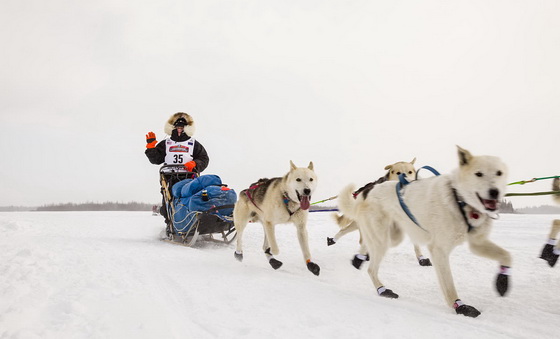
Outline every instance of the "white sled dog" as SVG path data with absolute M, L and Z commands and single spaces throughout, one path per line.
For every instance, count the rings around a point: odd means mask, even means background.
M 408 181 L 416 180 L 416 171 L 414 165 L 416 158 L 415 158 L 410 162 L 403 161 L 388 165 L 384 168 L 388 172 L 382 177 L 381 177 L 374 182 L 370 182 L 353 193 L 353 196 L 356 197 L 360 194 L 364 194 L 364 199 L 372 189 L 377 185 L 386 181 L 394 181 L 398 180 L 399 175 L 403 174 Z M 355 221 L 350 219 L 343 214 L 333 213 L 334 218 L 340 228 L 340 231 L 336 233 L 334 237 L 327 237 L 327 245 L 329 246 L 334 245 L 342 236 L 359 229 Z M 360 236 L 360 250 L 353 258 L 351 262 L 356 269 L 359 269 L 365 260 L 368 260 L 367 250 Z M 421 266 L 432 266 L 430 260 L 423 255 L 419 246 L 414 245 L 414 250 L 418 261 Z
M 315 275 L 319 275 L 320 267 L 312 261 L 308 243 L 308 235 L 306 227 L 311 197 L 317 185 L 317 178 L 311 161 L 306 169 L 297 167 L 290 160 L 291 170 L 283 177 L 261 179 L 248 189 L 242 191 L 233 211 L 234 223 L 237 233 L 237 245 L 234 255 L 239 261 L 243 261 L 242 236 L 248 221 L 261 221 L 265 234 L 263 250 L 270 264 L 274 269 L 278 269 L 283 263 L 273 257 L 278 254 L 279 250 L 275 235 L 275 225 L 283 223 L 292 223 L 296 226 L 299 243 L 308 269 Z
M 560 231 L 560 219 L 554 219 L 552 225 L 551 230 L 549 234 L 549 239 L 545 245 L 543 249 L 540 257 L 548 263 L 550 267 L 554 267 L 560 255 L 560 240 L 557 241 L 557 236 Z M 560 191 L 560 179 L 556 177 L 553 181 L 552 188 L 555 191 Z M 560 203 L 560 194 L 554 194 L 553 199 L 558 203 Z
M 397 294 L 385 287 L 378 277 L 379 265 L 389 246 L 399 244 L 403 238 L 403 232 L 407 233 L 414 244 L 427 244 L 442 292 L 448 305 L 454 307 L 457 314 L 474 317 L 481 313 L 474 307 L 464 304 L 459 298 L 454 285 L 449 260 L 450 252 L 459 244 L 468 241 L 471 251 L 478 255 L 499 261 L 500 269 L 496 283 L 496 287 L 500 295 L 504 296 L 508 288 L 508 279 L 511 257 L 509 253 L 488 239 L 492 224 L 492 215 L 498 210 L 499 202 L 506 188 L 507 172 L 506 167 L 499 158 L 491 156 L 472 156 L 468 151 L 458 147 L 459 168 L 449 175 L 442 175 L 414 181 L 400 189 L 402 184 L 398 182 L 386 182 L 373 189 L 366 198 L 360 197 L 356 199 L 352 198 L 353 186 L 348 186 L 339 196 L 339 206 L 342 211 L 356 221 L 371 258 L 368 273 L 379 295 L 390 298 L 398 298 Z

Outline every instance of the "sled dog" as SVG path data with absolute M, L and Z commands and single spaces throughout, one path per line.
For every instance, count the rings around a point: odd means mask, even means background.
M 416 171 L 414 165 L 416 158 L 415 158 L 410 162 L 403 161 L 388 165 L 384 168 L 388 172 L 382 177 L 381 177 L 374 182 L 370 182 L 353 193 L 354 197 L 355 197 L 363 193 L 365 198 L 371 189 L 372 189 L 378 184 L 388 181 L 394 181 L 398 180 L 398 176 L 402 174 L 410 181 L 415 180 Z M 334 218 L 341 230 L 332 238 L 328 237 L 327 242 L 328 246 L 333 245 L 343 236 L 358 229 L 356 222 L 343 215 L 337 213 L 333 213 Z M 360 240 L 360 250 L 353 258 L 351 262 L 356 269 L 360 269 L 361 265 L 368 257 L 366 248 L 361 239 Z M 414 245 L 414 250 L 418 261 L 421 266 L 431 266 L 430 260 L 423 255 L 419 246 Z
M 343 213 L 356 221 L 370 256 L 369 275 L 380 297 L 398 298 L 397 294 L 385 287 L 378 277 L 379 266 L 389 246 L 401 243 L 405 232 L 415 244 L 426 244 L 431 253 L 431 258 L 445 299 L 448 305 L 454 307 L 457 314 L 474 317 L 480 314 L 477 309 L 464 303 L 460 300 L 454 285 L 449 259 L 450 252 L 457 246 L 466 240 L 474 254 L 496 260 L 501 265 L 495 286 L 502 297 L 507 293 L 509 269 L 512 261 L 509 252 L 487 239 L 491 230 L 493 214 L 497 212 L 500 200 L 504 195 L 506 187 L 507 168 L 498 157 L 490 156 L 474 156 L 466 150 L 458 147 L 459 167 L 449 175 L 442 175 L 414 181 L 407 185 L 390 181 L 379 185 L 365 197 L 359 195 L 357 199 L 352 198 L 353 185 L 346 187 L 339 196 L 339 206 Z
M 548 263 L 550 267 L 554 267 L 560 255 L 560 240 L 557 241 L 557 236 L 560 231 L 560 219 L 555 219 L 552 224 L 550 233 L 549 234 L 549 239 L 545 245 L 543 249 L 540 257 Z M 555 191 L 560 191 L 560 180 L 558 177 L 553 179 L 552 189 Z M 558 203 L 560 203 L 560 194 L 554 194 L 553 199 Z
M 261 179 L 248 189 L 242 191 L 233 211 L 234 223 L 237 233 L 237 245 L 234 255 L 239 261 L 243 261 L 243 252 L 242 243 L 243 233 L 248 222 L 261 221 L 265 235 L 264 239 L 263 250 L 270 264 L 274 269 L 278 269 L 283 263 L 275 258 L 279 251 L 275 235 L 275 225 L 285 223 L 292 223 L 296 226 L 299 243 L 308 269 L 315 275 L 319 275 L 320 267 L 311 260 L 306 226 L 310 205 L 310 200 L 317 184 L 317 178 L 311 161 L 307 168 L 298 167 L 290 160 L 290 171 L 282 177 Z

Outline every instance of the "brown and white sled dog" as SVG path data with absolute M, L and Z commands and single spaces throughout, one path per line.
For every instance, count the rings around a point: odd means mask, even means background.
M 248 189 L 242 191 L 233 211 L 234 223 L 237 233 L 237 243 L 235 256 L 239 261 L 243 261 L 242 237 L 246 226 L 249 221 L 255 222 L 260 221 L 264 229 L 265 236 L 263 250 L 271 266 L 277 270 L 283 263 L 273 257 L 278 254 L 279 250 L 275 235 L 275 228 L 276 224 L 292 223 L 296 226 L 299 243 L 308 269 L 317 276 L 320 272 L 320 267 L 312 261 L 308 241 L 308 235 L 306 227 L 311 197 L 317 185 L 317 177 L 313 169 L 312 161 L 307 168 L 297 167 L 290 161 L 290 171 L 282 177 L 267 179 L 261 179 Z
M 365 198 L 375 186 L 386 181 L 398 181 L 399 175 L 403 174 L 405 178 L 409 181 L 415 180 L 416 172 L 414 165 L 416 158 L 415 158 L 410 162 L 403 161 L 388 165 L 384 168 L 388 172 L 382 177 L 381 177 L 374 182 L 370 182 L 353 193 L 356 198 L 359 194 L 363 194 Z M 333 238 L 327 237 L 327 245 L 334 245 L 343 236 L 358 229 L 356 222 L 347 217 L 343 214 L 334 213 L 333 215 L 340 229 Z M 360 269 L 361 265 L 368 258 L 367 249 L 360 238 L 360 248 L 359 253 L 354 256 L 351 262 L 356 269 Z M 418 261 L 421 266 L 431 266 L 430 260 L 423 255 L 419 246 L 414 245 L 414 250 Z
M 501 266 L 496 283 L 496 287 L 500 295 L 504 296 L 508 288 L 508 278 L 511 259 L 510 253 L 488 239 L 492 224 L 492 216 L 498 209 L 500 199 L 504 196 L 506 185 L 507 169 L 499 158 L 491 156 L 473 156 L 468 151 L 458 147 L 459 161 L 460 167 L 450 174 L 432 177 L 414 181 L 400 189 L 401 184 L 397 182 L 388 182 L 381 184 L 371 191 L 366 198 L 360 197 L 356 199 L 352 198 L 353 186 L 348 186 L 339 196 L 339 208 L 347 215 L 357 221 L 362 237 L 370 255 L 369 275 L 379 295 L 390 298 L 398 298 L 397 294 L 384 287 L 378 276 L 379 266 L 389 246 L 399 244 L 403 237 L 403 232 L 407 233 L 414 244 L 426 244 L 431 253 L 431 257 L 443 294 L 448 305 L 454 307 L 457 313 L 472 317 L 477 317 L 481 313 L 473 307 L 462 303 L 455 289 L 449 261 L 450 252 L 458 245 L 466 240 L 474 254 L 496 260 Z M 402 206 L 399 197 L 403 200 Z
M 554 219 L 552 225 L 551 230 L 549 234 L 549 238 L 543 249 L 540 257 L 548 263 L 550 267 L 554 267 L 560 255 L 560 240 L 557 241 L 557 236 L 560 231 L 560 219 Z M 558 177 L 553 180 L 552 189 L 555 191 L 560 191 L 560 180 Z M 560 203 L 560 194 L 554 194 L 553 199 L 558 203 Z

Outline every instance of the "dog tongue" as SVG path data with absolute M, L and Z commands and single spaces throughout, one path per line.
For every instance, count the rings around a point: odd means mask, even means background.
M 493 211 L 497 209 L 498 201 L 496 200 L 489 200 L 483 199 L 483 204 L 487 210 L 489 210 Z
M 310 203 L 309 196 L 307 195 L 302 195 L 300 201 L 300 206 L 302 210 L 306 210 L 310 208 Z

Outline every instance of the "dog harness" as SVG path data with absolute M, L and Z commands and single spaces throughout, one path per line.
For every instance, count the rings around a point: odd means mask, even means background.
M 408 207 L 404 202 L 401 192 L 405 185 L 412 183 L 405 179 L 405 174 L 401 173 L 399 176 L 399 181 L 396 186 L 396 192 L 400 205 L 403 210 L 412 221 L 419 227 L 425 231 L 428 231 L 419 224 L 414 216 Z M 418 172 L 422 169 L 426 169 L 432 172 L 434 175 L 438 176 L 441 174 L 436 170 L 429 166 L 424 166 L 417 170 L 415 180 L 418 179 Z
M 401 207 L 410 219 L 418 226 L 422 229 L 426 231 L 418 222 L 408 207 L 403 201 L 401 191 L 405 185 L 407 185 L 411 183 L 404 178 L 404 174 L 399 174 L 399 182 L 396 187 L 396 191 L 399 202 Z M 467 214 L 465 210 L 467 203 L 460 199 L 455 188 L 452 188 L 452 190 L 455 200 L 463 218 L 468 228 L 468 232 L 474 229 L 474 228 L 468 220 Z M 434 175 L 439 176 L 440 174 L 438 171 L 429 166 L 424 166 L 417 171 L 415 180 L 418 178 L 418 172 L 422 169 L 427 169 L 431 171 Z M 474 219 L 478 219 L 480 217 L 479 213 L 475 212 L 471 212 L 470 217 Z
M 255 189 L 261 186 L 262 182 L 257 182 L 257 183 L 249 187 L 249 189 L 245 190 L 245 194 L 255 207 L 262 211 L 262 210 L 256 203 L 253 198 L 252 193 Z M 290 201 L 293 201 L 288 196 L 286 192 L 283 192 L 283 201 L 288 213 L 289 213 L 290 217 L 298 211 L 301 207 L 294 211 L 294 212 L 290 211 L 289 206 L 288 206 Z
M 255 184 L 254 184 L 244 191 L 247 197 L 253 204 L 256 207 L 260 210 L 262 211 L 258 205 L 255 202 L 253 198 L 251 193 L 262 184 L 259 182 Z

